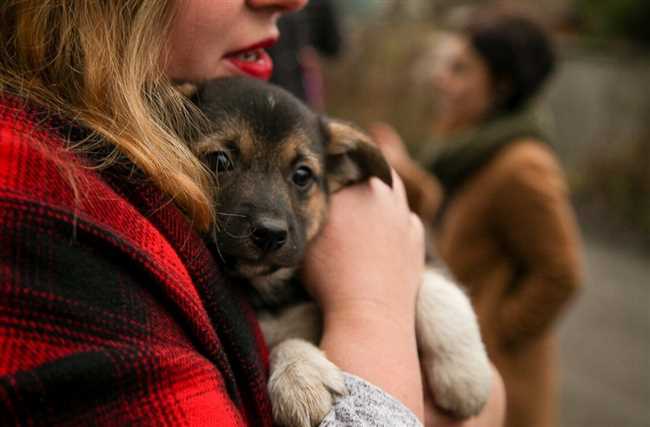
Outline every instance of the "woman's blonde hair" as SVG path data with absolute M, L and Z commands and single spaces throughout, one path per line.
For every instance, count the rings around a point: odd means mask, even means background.
M 118 0 L 100 1 L 78 0 L 1 0 L 0 13 L 0 91 L 9 90 L 58 114 L 76 121 L 92 130 L 133 162 L 160 188 L 169 195 L 193 220 L 196 228 L 206 230 L 214 218 L 209 174 L 176 134 L 190 119 L 190 111 L 182 97 L 164 75 L 165 48 L 175 9 L 173 0 Z M 110 165 L 116 157 L 114 153 L 103 158 L 102 166 Z M 75 148 L 84 150 L 83 143 Z

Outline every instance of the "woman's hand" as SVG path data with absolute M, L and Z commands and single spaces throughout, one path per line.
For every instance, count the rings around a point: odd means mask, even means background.
M 488 427 L 503 425 L 505 406 L 505 392 L 500 375 L 494 370 L 494 384 L 488 403 L 480 415 L 464 422 L 454 421 L 441 414 L 435 407 L 428 386 L 422 384 L 414 329 L 415 303 L 424 263 L 423 229 L 420 222 L 408 209 L 401 180 L 393 173 L 394 189 L 390 189 L 378 180 L 346 188 L 333 196 L 328 223 L 322 233 L 309 248 L 303 273 L 304 283 L 321 306 L 325 317 L 324 333 L 321 344 L 329 359 L 345 371 L 356 375 L 378 386 L 404 403 L 429 426 Z
M 324 315 L 324 328 L 321 346 L 331 361 L 345 371 L 356 375 L 374 384 L 401 401 L 422 419 L 423 414 L 422 381 L 420 373 L 415 334 L 415 303 L 424 265 L 424 239 L 422 225 L 417 217 L 409 211 L 402 183 L 394 173 L 392 189 L 374 177 L 367 183 L 345 188 L 333 196 L 327 224 L 322 232 L 308 248 L 303 274 L 303 282 L 320 305 Z
M 347 187 L 332 197 L 328 220 L 325 228 L 308 249 L 304 270 L 305 283 L 326 316 L 333 313 L 352 312 L 359 313 L 378 312 L 410 327 L 414 314 L 415 301 L 424 265 L 424 238 L 422 225 L 418 218 L 409 211 L 402 182 L 394 172 L 392 189 L 374 177 L 368 183 Z

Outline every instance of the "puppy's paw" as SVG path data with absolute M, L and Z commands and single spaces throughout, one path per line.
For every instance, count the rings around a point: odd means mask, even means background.
M 416 328 L 423 369 L 437 405 L 457 418 L 467 418 L 478 414 L 485 404 L 489 396 L 492 377 L 492 370 L 480 334 L 478 323 L 468 298 L 447 276 L 437 270 L 428 270 L 424 275 L 418 298 Z
M 304 341 L 294 339 L 285 341 L 274 348 L 271 354 L 271 374 L 268 385 L 273 411 L 274 420 L 276 424 L 287 427 L 308 427 L 318 425 L 325 416 L 331 409 L 335 396 L 342 395 L 347 393 L 342 372 L 332 363 L 325 356 L 320 350 L 313 345 Z
M 487 402 L 490 393 L 492 378 L 492 371 L 485 353 L 479 351 L 478 354 L 467 354 L 462 358 L 448 359 L 432 358 L 422 361 L 427 380 L 437 405 L 454 417 L 463 419 L 478 415 Z

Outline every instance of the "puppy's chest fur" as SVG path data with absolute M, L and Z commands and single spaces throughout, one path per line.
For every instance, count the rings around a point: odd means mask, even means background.
M 307 302 L 312 300 L 310 296 L 299 279 L 295 270 L 282 270 L 273 274 L 269 277 L 265 276 L 250 279 L 250 283 L 244 287 L 248 300 L 257 312 L 265 311 L 272 315 L 277 315 L 282 311 L 288 307 Z

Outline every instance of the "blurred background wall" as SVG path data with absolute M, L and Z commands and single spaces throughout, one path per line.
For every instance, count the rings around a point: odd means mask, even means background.
M 650 253 L 650 91 L 650 0 L 520 0 L 514 4 L 544 23 L 553 33 L 560 58 L 559 68 L 540 101 L 553 119 L 557 147 L 567 172 L 584 226 L 639 247 Z M 489 1 L 453 0 L 338 0 L 345 19 L 347 47 L 343 56 L 325 66 L 328 111 L 366 125 L 377 120 L 387 121 L 395 125 L 410 146 L 426 139 L 433 101 L 427 57 L 435 40 L 435 31 L 442 17 L 464 6 Z
M 515 4 L 543 22 L 552 32 L 560 59 L 558 70 L 540 100 L 554 126 L 556 147 L 568 177 L 585 241 L 587 280 L 584 293 L 561 327 L 562 351 L 562 426 L 650 426 L 650 200 L 650 0 L 520 0 Z M 324 62 L 327 113 L 366 125 L 376 121 L 386 121 L 394 125 L 410 147 L 427 140 L 434 100 L 430 85 L 429 55 L 442 17 L 463 6 L 490 1 L 434 0 L 339 0 L 338 4 L 344 23 L 346 49 L 337 60 Z

